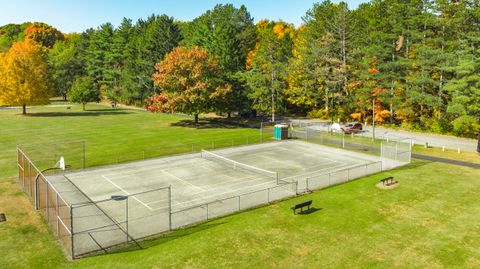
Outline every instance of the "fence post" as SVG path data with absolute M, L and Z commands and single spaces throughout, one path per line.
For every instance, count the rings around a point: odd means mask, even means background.
M 53 154 L 54 152 L 53 164 L 55 164 L 57 160 L 56 147 L 57 149 L 56 144 L 53 144 Z
M 48 195 L 48 181 L 45 180 L 45 190 L 46 188 L 45 195 L 45 204 L 47 219 L 47 224 L 49 224 L 50 218 L 49 213 L 50 209 L 49 211 Z
M 207 202 L 206 207 L 206 220 L 209 220 L 209 206 L 207 205 L 209 205 Z
M 126 203 L 125 208 L 126 206 L 126 246 L 128 246 L 129 238 L 129 218 L 128 213 L 129 209 L 128 208 L 128 204 L 129 196 L 127 196 Z
M 71 253 L 72 259 L 75 259 L 74 248 L 74 234 L 73 227 L 74 229 L 73 216 L 73 207 L 71 204 L 70 209 L 70 230 L 71 248 Z
M 59 214 L 58 198 L 58 194 L 56 191 L 56 218 L 57 216 L 56 221 L 56 232 L 58 238 L 59 236 L 59 220 L 58 222 Z
M 34 207 L 36 211 L 37 210 L 40 209 L 39 194 L 38 186 L 40 181 L 36 180 L 35 181 L 33 184 L 31 192 L 34 199 L 35 203 Z M 34 177 L 37 178 L 37 177 L 38 176 Z
M 86 167 L 86 143 L 84 140 L 82 144 L 83 158 L 83 169 L 87 168 Z
M 263 142 L 263 120 L 261 121 L 260 130 L 260 144 L 264 143 Z
M 33 192 L 33 184 L 31 178 L 32 180 L 32 164 L 29 160 L 29 177 L 28 179 L 29 183 L 28 181 L 29 187 L 29 193 L 32 198 Z
M 171 185 L 170 184 L 168 190 L 169 190 L 168 194 L 169 200 L 169 230 L 172 230 L 172 204 Z

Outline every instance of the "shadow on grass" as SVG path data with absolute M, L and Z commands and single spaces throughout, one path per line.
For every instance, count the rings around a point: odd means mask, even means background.
M 106 255 L 115 253 L 119 253 L 139 251 L 167 243 L 168 242 L 199 232 L 227 223 L 225 222 L 217 222 L 215 223 L 207 223 L 198 225 L 191 227 L 170 232 L 157 238 L 140 242 L 141 250 L 136 246 L 131 246 L 127 248 L 118 249 L 109 251 Z
M 301 212 L 297 213 L 297 215 L 308 215 L 314 213 L 323 209 L 324 208 L 318 208 L 312 207 L 308 209 Z
M 87 111 L 73 112 L 45 112 L 27 113 L 26 116 L 33 117 L 57 117 L 88 116 L 95 116 L 114 115 L 127 114 L 131 114 L 132 112 L 121 111 L 117 110 L 112 111 L 108 110 L 85 110 Z
M 407 170 L 415 169 L 422 166 L 427 165 L 432 163 L 432 161 L 417 159 L 412 159 L 412 161 L 411 163 L 407 165 L 402 167 L 402 169 L 409 169 Z
M 241 125 L 231 122 L 227 122 L 215 120 L 214 119 L 208 120 L 201 120 L 196 124 L 193 120 L 187 119 L 189 120 L 181 120 L 177 122 L 171 123 L 171 126 L 179 127 L 183 127 L 201 129 L 222 128 L 233 129 L 242 127 Z

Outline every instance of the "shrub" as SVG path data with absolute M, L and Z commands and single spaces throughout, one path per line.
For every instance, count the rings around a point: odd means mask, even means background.
M 307 113 L 307 117 L 312 118 L 325 119 L 329 119 L 330 115 L 328 111 L 324 109 L 316 109 L 312 110 Z
M 475 138 L 479 132 L 480 126 L 478 123 L 476 118 L 471 116 L 461 116 L 453 121 L 453 131 L 455 135 L 463 136 L 468 137 Z

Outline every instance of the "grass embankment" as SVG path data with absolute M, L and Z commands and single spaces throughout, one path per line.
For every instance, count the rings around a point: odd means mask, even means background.
M 31 142 L 50 142 L 60 138 L 83 139 L 89 142 L 125 148 L 142 143 L 172 143 L 185 139 L 248 134 L 257 130 L 229 128 L 211 128 L 199 129 L 177 126 L 182 119 L 174 116 L 132 112 L 121 114 L 110 113 L 93 116 L 77 115 L 50 117 L 17 117 L 14 112 L 0 113 L 2 127 L 7 126 L 8 135 L 2 130 L 0 139 L 2 148 L 1 171 L 7 171 L 0 179 L 0 211 L 7 213 L 8 222 L 0 223 L 0 268 L 273 268 L 480 268 L 480 229 L 478 222 L 480 207 L 478 196 L 480 189 L 480 171 L 475 169 L 416 160 L 410 165 L 399 169 L 373 175 L 359 180 L 260 208 L 251 210 L 171 233 L 152 241 L 142 243 L 145 249 L 86 258 L 73 261 L 66 260 L 54 237 L 14 180 L 15 152 L 6 152 L 17 143 L 27 140 Z M 317 211 L 310 214 L 293 216 L 290 208 L 293 204 L 312 198 Z M 377 189 L 374 184 L 386 176 L 394 176 L 400 183 L 399 187 L 389 191 Z M 48 111 L 57 110 L 51 108 L 35 108 L 30 111 Z M 128 142 L 129 135 L 136 141 Z M 2 138 L 10 139 L 7 143 Z

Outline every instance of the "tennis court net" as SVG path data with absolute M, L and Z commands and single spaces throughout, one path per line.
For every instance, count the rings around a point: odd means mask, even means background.
M 201 157 L 208 160 L 215 161 L 234 169 L 242 169 L 259 174 L 270 177 L 278 181 L 278 173 L 276 172 L 263 169 L 242 163 L 235 161 L 219 155 L 202 149 L 201 153 Z

